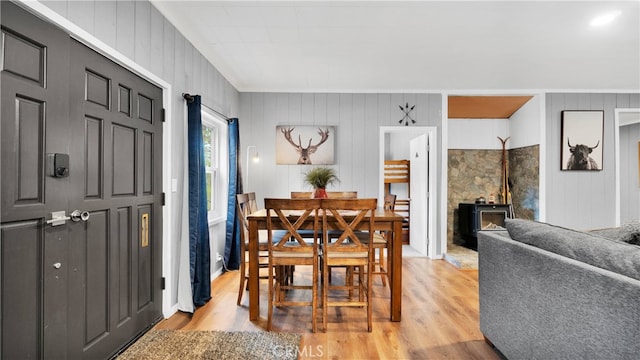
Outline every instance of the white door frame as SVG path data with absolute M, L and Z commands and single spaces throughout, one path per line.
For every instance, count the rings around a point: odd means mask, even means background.
M 428 221 L 428 229 L 427 234 L 429 241 L 426 255 L 431 258 L 437 258 L 436 249 L 437 251 L 437 242 L 440 241 L 442 249 L 446 249 L 446 237 L 442 237 L 444 242 L 436 237 L 436 224 L 435 219 L 437 199 L 438 194 L 436 188 L 438 174 L 437 173 L 437 154 L 438 150 L 437 135 L 437 127 L 425 126 L 409 126 L 405 127 L 395 126 L 381 126 L 379 132 L 379 194 L 378 196 L 381 200 L 385 196 L 384 179 L 385 135 L 391 133 L 400 133 L 420 135 L 425 133 L 428 137 L 429 145 L 429 169 L 428 190 L 429 195 L 428 202 L 425 207 L 428 211 L 429 216 Z M 409 221 L 414 221 L 412 216 Z
M 616 108 L 614 111 L 614 144 L 615 166 L 615 226 L 621 226 L 621 218 L 620 207 L 621 203 L 620 174 L 620 127 L 637 123 L 640 123 L 640 118 L 635 120 L 623 122 L 620 121 L 621 113 L 640 113 L 640 108 Z
M 162 89 L 163 93 L 163 107 L 165 111 L 165 120 L 163 130 L 163 162 L 162 187 L 165 194 L 165 205 L 162 212 L 163 221 L 162 232 L 162 275 L 165 279 L 165 284 L 172 284 L 171 260 L 174 255 L 170 252 L 173 247 L 170 243 L 171 227 L 172 191 L 171 192 L 172 145 L 171 141 L 172 125 L 171 117 L 172 111 L 172 86 L 162 79 L 94 36 L 43 4 L 36 1 L 18 0 L 20 6 L 39 16 L 49 22 L 61 28 L 73 38 L 79 41 L 103 56 L 113 61 L 124 68 L 129 70 Z M 162 308 L 163 316 L 167 318 L 177 311 L 177 304 L 171 304 L 171 299 L 175 298 L 170 286 L 163 290 Z

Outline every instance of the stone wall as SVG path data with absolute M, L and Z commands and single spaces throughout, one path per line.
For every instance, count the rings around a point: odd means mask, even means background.
M 448 195 L 447 238 L 448 244 L 462 243 L 458 229 L 458 203 L 474 203 L 475 199 L 482 196 L 487 198 L 493 193 L 496 203 L 503 203 L 499 195 L 502 176 L 502 150 L 448 149 Z M 508 150 L 509 164 L 509 175 L 512 185 L 512 197 L 516 218 L 537 219 L 538 206 L 539 162 L 539 145 Z
M 513 149 L 509 150 L 509 173 L 512 184 L 511 186 L 512 200 L 515 216 L 519 218 L 534 220 L 538 220 L 539 169 L 539 145 Z
M 460 243 L 460 237 L 458 229 L 458 203 L 474 203 L 476 198 L 483 196 L 487 199 L 491 193 L 496 197 L 496 202 L 499 202 L 498 196 L 501 180 L 501 164 L 502 150 L 489 150 L 449 149 L 448 154 L 448 214 L 447 218 L 448 225 L 447 238 L 448 244 L 455 243 Z

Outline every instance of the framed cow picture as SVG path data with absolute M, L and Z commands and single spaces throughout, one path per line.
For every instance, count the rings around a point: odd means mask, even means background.
M 566 110 L 561 112 L 561 121 L 562 125 L 561 138 L 561 170 L 594 171 L 598 171 L 603 169 L 603 153 L 604 115 L 604 111 L 599 110 L 591 111 L 584 111 Z

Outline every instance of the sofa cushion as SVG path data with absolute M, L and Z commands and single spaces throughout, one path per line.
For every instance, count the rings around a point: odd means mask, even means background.
M 635 245 L 640 245 L 640 222 L 637 221 L 633 222 L 629 222 L 622 225 L 621 227 L 600 229 L 590 231 L 590 233 L 616 241 L 620 241 Z
M 600 236 L 539 222 L 520 219 L 506 219 L 505 224 L 508 232 L 513 240 L 525 243 L 564 256 L 624 275 L 640 280 L 640 247 L 610 240 Z

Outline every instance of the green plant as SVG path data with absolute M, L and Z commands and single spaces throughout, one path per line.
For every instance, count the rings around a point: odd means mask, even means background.
M 318 167 L 312 169 L 306 173 L 305 172 L 304 181 L 305 183 L 310 185 L 316 189 L 324 189 L 327 185 L 331 185 L 340 182 L 340 181 L 335 172 L 334 169 L 325 167 Z

